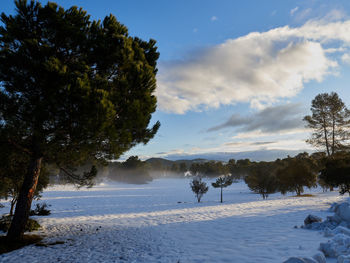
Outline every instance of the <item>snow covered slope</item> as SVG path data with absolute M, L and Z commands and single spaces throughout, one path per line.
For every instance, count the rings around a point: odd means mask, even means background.
M 244 183 L 236 183 L 224 190 L 224 204 L 219 203 L 219 189 L 210 188 L 200 204 L 196 203 L 195 198 L 190 189 L 189 179 L 160 179 L 146 185 L 131 185 L 115 183 L 105 183 L 89 189 L 76 189 L 70 186 L 56 186 L 49 188 L 44 192 L 42 200 L 51 205 L 52 213 L 49 217 L 37 217 L 43 227 L 42 233 L 47 236 L 46 242 L 62 241 L 66 243 L 47 247 L 30 246 L 0 256 L 0 262 L 152 262 L 238 262 L 264 262 L 268 263 L 281 262 L 292 256 L 311 256 L 316 253 L 320 243 L 327 240 L 321 233 L 293 227 L 302 225 L 305 217 L 311 213 L 324 218 L 330 214 L 326 211 L 331 203 L 343 200 L 336 192 L 323 194 L 321 190 L 313 190 L 314 197 L 294 197 L 275 194 L 264 200 L 258 195 L 251 193 Z M 8 206 L 0 210 L 0 213 L 8 211 Z

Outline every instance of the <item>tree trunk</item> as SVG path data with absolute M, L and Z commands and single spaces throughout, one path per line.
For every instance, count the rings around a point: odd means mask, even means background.
M 329 145 L 328 138 L 326 122 L 325 118 L 323 118 L 323 125 L 324 135 L 326 146 L 327 156 L 328 156 L 332 155 L 330 154 Z
M 331 151 L 332 155 L 334 154 L 335 144 L 335 118 L 336 117 L 332 116 L 332 147 Z
M 15 198 L 11 200 L 10 204 L 11 206 L 10 211 L 10 215 L 12 218 L 13 214 L 14 207 L 16 203 L 16 199 Z
M 15 213 L 11 223 L 11 225 L 7 234 L 7 238 L 14 240 L 20 239 L 23 235 L 27 221 L 29 216 L 31 205 L 34 195 L 36 188 L 41 167 L 42 155 L 34 154 L 31 159 L 22 187 L 19 194 L 15 210 Z
M 221 203 L 223 203 L 223 188 L 221 186 Z

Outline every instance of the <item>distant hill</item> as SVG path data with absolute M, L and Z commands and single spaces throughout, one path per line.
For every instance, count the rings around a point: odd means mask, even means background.
M 154 166 L 155 166 L 158 164 L 164 167 L 168 167 L 169 168 L 175 163 L 185 163 L 187 167 L 190 167 L 192 163 L 199 162 L 206 162 L 209 160 L 200 158 L 194 159 L 186 159 L 174 160 L 170 160 L 162 158 L 151 158 L 146 160 L 144 160 L 148 163 Z
M 238 160 L 239 159 L 249 159 L 252 161 L 273 161 L 279 158 L 285 158 L 289 155 L 290 156 L 294 156 L 300 153 L 305 151 L 311 153 L 311 150 L 260 150 L 258 151 L 234 152 L 221 152 L 209 153 L 186 155 L 170 155 L 166 156 L 163 160 L 181 162 L 193 162 L 213 160 L 226 162 L 232 159 Z M 157 158 L 160 159 L 162 158 Z

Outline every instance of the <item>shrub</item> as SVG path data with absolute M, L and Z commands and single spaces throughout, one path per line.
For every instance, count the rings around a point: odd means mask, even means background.
M 206 183 L 204 182 L 202 182 L 202 178 L 200 177 L 196 177 L 191 181 L 190 185 L 192 190 L 195 194 L 198 202 L 199 203 L 203 195 L 208 191 L 208 187 Z
M 12 216 L 8 215 L 7 215 L 0 217 L 0 231 L 5 232 L 5 234 L 8 230 L 11 224 Z M 25 230 L 27 232 L 31 232 L 39 229 L 40 227 L 40 225 L 36 220 L 29 218 L 26 225 Z
M 33 215 L 40 216 L 46 216 L 51 214 L 51 211 L 48 209 L 46 208 L 50 207 L 45 203 L 41 203 L 43 204 L 36 204 L 36 208 L 35 209 L 30 211 L 30 215 L 33 216 Z

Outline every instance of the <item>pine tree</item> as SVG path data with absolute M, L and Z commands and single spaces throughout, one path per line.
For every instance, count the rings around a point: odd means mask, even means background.
M 282 194 L 289 192 L 295 192 L 299 197 L 304 191 L 304 187 L 312 188 L 316 186 L 317 178 L 317 166 L 311 158 L 305 157 L 301 155 L 297 155 L 296 157 L 283 159 L 284 166 L 276 171 L 276 174 L 278 182 L 278 187 Z
M 65 9 L 52 2 L 48 2 L 44 7 L 37 1 L 16 0 L 16 15 L 1 14 L 0 42 L 0 141 L 2 150 L 7 147 L 6 151 L 11 152 L 14 148 L 27 157 L 24 180 L 18 199 L 13 220 L 7 236 L 12 239 L 20 238 L 24 230 L 42 166 L 46 163 L 55 164 L 59 169 L 81 185 L 91 185 L 91 180 L 96 173 L 96 168 L 93 164 L 102 163 L 112 159 L 116 159 L 123 153 L 139 143 L 147 143 L 155 134 L 160 126 L 159 122 L 148 128 L 152 114 L 156 108 L 156 99 L 153 93 L 156 87 L 156 62 L 159 56 L 154 40 L 144 41 L 136 37 L 129 36 L 127 28 L 112 15 L 107 16 L 102 21 L 92 21 L 85 11 L 76 7 Z M 77 167 L 90 164 L 91 169 L 79 174 L 75 172 Z
M 275 162 L 271 163 L 261 162 L 250 169 L 249 174 L 244 179 L 250 190 L 256 193 L 262 195 L 263 199 L 267 199 L 269 195 L 277 192 L 278 188 L 277 180 L 275 174 L 275 170 L 279 164 Z
M 233 182 L 233 180 L 231 176 L 219 176 L 214 184 L 213 182 L 212 185 L 215 188 L 219 188 L 221 189 L 220 202 L 223 203 L 223 188 L 224 188 L 232 184 Z
M 333 158 L 328 158 L 325 162 L 324 168 L 321 171 L 320 176 L 320 180 L 326 183 L 326 185 L 333 187 L 339 187 L 339 192 L 342 196 L 346 193 L 350 194 L 350 154 L 347 152 L 337 152 L 331 157 Z
M 191 182 L 190 185 L 192 190 L 195 194 L 198 202 L 199 203 L 203 195 L 207 192 L 209 188 L 205 182 L 202 182 L 202 178 L 200 176 L 196 176 Z
M 350 112 L 339 97 L 337 93 L 333 92 L 331 94 L 323 93 L 316 96 L 312 103 L 311 109 L 312 115 L 305 116 L 303 120 L 307 122 L 307 127 L 314 129 L 311 138 L 307 140 L 308 143 L 316 147 L 320 147 L 326 150 L 327 156 L 331 156 L 336 152 L 348 148 L 346 144 L 349 140 L 350 116 Z

